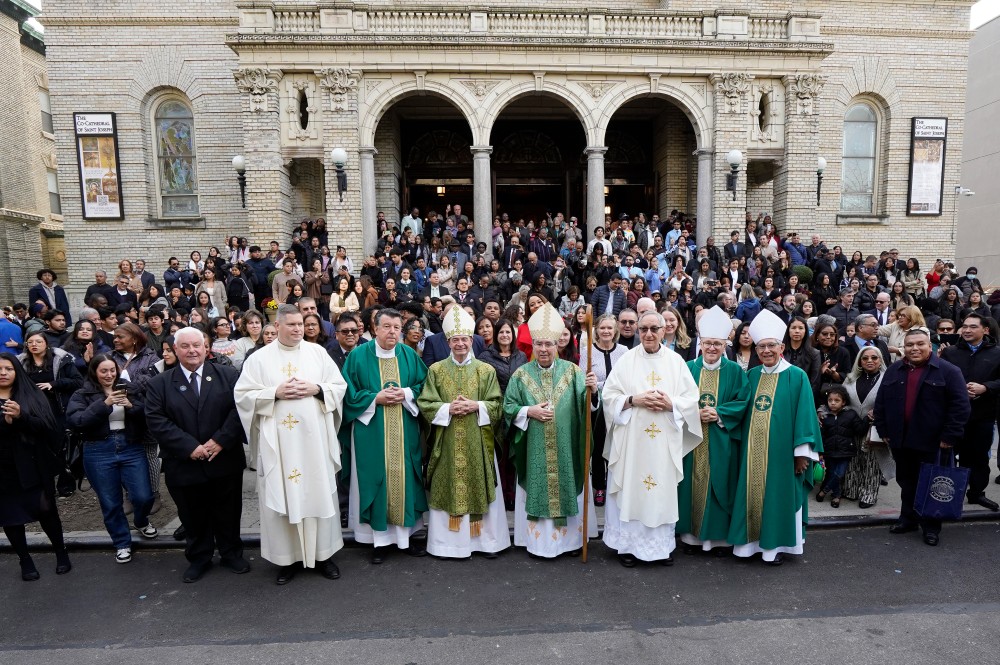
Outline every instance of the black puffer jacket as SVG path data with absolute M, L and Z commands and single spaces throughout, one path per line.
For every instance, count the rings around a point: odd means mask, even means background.
M 821 416 L 821 426 L 824 454 L 828 458 L 851 458 L 855 456 L 857 451 L 857 439 L 868 430 L 868 425 L 856 412 L 848 408 L 843 408 L 839 414 L 826 413 Z

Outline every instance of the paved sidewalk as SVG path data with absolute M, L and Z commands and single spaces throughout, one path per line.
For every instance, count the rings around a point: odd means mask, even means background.
M 815 501 L 815 489 L 810 498 L 809 508 L 810 528 L 816 529 L 889 524 L 899 515 L 900 497 L 899 487 L 892 479 L 888 485 L 881 487 L 877 504 L 870 509 L 860 509 L 855 501 L 843 500 L 839 508 L 830 507 L 829 499 L 822 503 Z M 76 548 L 111 548 L 110 538 L 101 527 L 100 513 L 92 491 L 80 493 L 71 500 L 76 502 L 89 501 L 93 504 L 92 513 L 79 520 L 87 523 L 85 528 L 78 530 L 65 530 L 65 536 L 70 546 Z M 180 524 L 175 508 L 163 485 L 163 507 L 159 513 L 151 517 L 151 521 L 161 532 L 156 540 L 146 541 L 135 535 L 134 546 L 138 548 L 180 548 L 184 543 L 173 540 L 171 534 Z M 241 526 L 245 542 L 249 547 L 259 543 L 259 504 L 255 489 L 256 472 L 248 469 L 244 474 L 243 507 Z M 1000 513 L 994 513 L 980 506 L 966 504 L 962 520 L 1000 519 Z M 992 451 L 991 480 L 986 493 L 993 500 L 1000 502 L 1000 486 L 991 481 L 996 475 L 996 442 Z M 33 532 L 29 533 L 29 546 L 46 548 L 48 541 L 35 524 Z M 604 520 L 603 507 L 596 510 L 599 527 L 603 528 Z M 353 543 L 353 533 L 345 529 L 344 536 L 349 545 Z M 9 548 L 6 539 L 0 534 L 0 550 Z M 508 524 L 513 529 L 513 512 L 508 512 Z M 71 529 L 73 519 L 69 519 L 64 528 Z

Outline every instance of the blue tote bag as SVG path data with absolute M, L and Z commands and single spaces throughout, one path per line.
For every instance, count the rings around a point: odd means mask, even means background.
M 970 469 L 956 467 L 954 449 L 947 449 L 947 466 L 942 465 L 942 452 L 939 448 L 936 464 L 924 463 L 921 466 L 914 502 L 914 509 L 921 517 L 942 520 L 957 520 L 961 518 Z

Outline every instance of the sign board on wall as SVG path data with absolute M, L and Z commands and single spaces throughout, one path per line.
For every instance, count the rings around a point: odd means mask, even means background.
M 74 113 L 74 127 L 77 144 L 83 215 L 84 219 L 124 219 L 124 213 L 120 174 L 116 115 L 112 113 Z
M 944 172 L 947 136 L 947 118 L 936 118 L 912 117 L 909 186 L 907 208 L 907 215 L 938 216 L 942 214 L 942 205 L 944 182 Z

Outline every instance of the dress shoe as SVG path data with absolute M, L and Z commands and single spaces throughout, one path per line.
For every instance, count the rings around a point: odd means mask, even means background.
M 1000 475 L 998 475 L 995 480 L 994 483 L 1000 485 Z
M 72 570 L 72 564 L 69 558 L 67 549 L 63 548 L 62 550 L 56 552 L 56 559 L 57 563 L 56 570 L 56 574 L 61 575 L 66 574 Z
M 570 556 L 573 557 L 577 557 L 581 556 L 582 552 L 582 548 L 577 548 L 579 549 L 572 550 L 566 553 Z
M 860 509 L 867 509 L 872 507 L 876 504 L 873 502 L 871 503 L 862 501 L 858 504 Z
M 374 547 L 371 557 L 371 564 L 378 565 L 383 563 L 385 559 L 386 553 L 387 548 L 381 547 Z
M 236 557 L 221 559 L 220 566 L 226 568 L 235 574 L 243 574 L 248 573 L 251 569 L 250 565 L 241 555 Z
M 781 566 L 785 561 L 784 554 L 779 552 L 775 557 L 775 559 L 771 561 L 764 561 L 765 564 L 771 566 Z
M 35 581 L 39 579 L 40 575 L 31 558 L 27 557 L 24 559 L 20 560 L 21 575 L 22 581 Z
M 321 575 L 327 579 L 334 580 L 339 579 L 341 575 L 340 571 L 332 557 L 324 561 L 317 562 L 317 568 Z
M 701 552 L 702 548 L 696 545 L 686 543 L 682 543 L 682 550 L 684 554 L 690 556 L 695 555 Z
M 660 560 L 660 564 L 667 567 L 670 567 L 674 565 L 674 559 L 672 556 L 668 556 L 667 558 Z
M 919 526 L 917 524 L 899 520 L 889 527 L 889 532 L 893 534 L 902 534 L 912 532 L 918 530 Z
M 427 555 L 427 551 L 424 545 L 413 542 L 412 541 L 406 550 L 405 550 L 407 554 L 413 557 L 423 557 Z
M 621 565 L 627 568 L 634 568 L 637 564 L 637 560 L 635 556 L 631 554 L 625 553 L 619 553 L 618 558 Z
M 939 542 L 939 534 L 931 532 L 925 532 L 923 535 L 923 539 L 924 543 L 930 546 L 937 546 Z
M 182 523 L 172 534 L 173 539 L 177 541 L 184 541 L 187 535 L 186 528 Z
M 983 494 L 975 498 L 969 498 L 969 503 L 982 506 L 994 512 L 1000 512 L 1000 504 L 990 499 Z
M 489 560 L 497 559 L 499 555 L 495 552 L 481 552 L 482 557 Z
M 287 566 L 283 566 L 279 568 L 276 578 L 276 585 L 286 585 L 294 578 L 299 568 L 298 564 L 295 564 Z
M 212 562 L 206 562 L 204 563 L 194 563 L 190 564 L 183 574 L 182 579 L 184 583 L 194 583 L 201 579 L 204 575 L 212 566 Z

